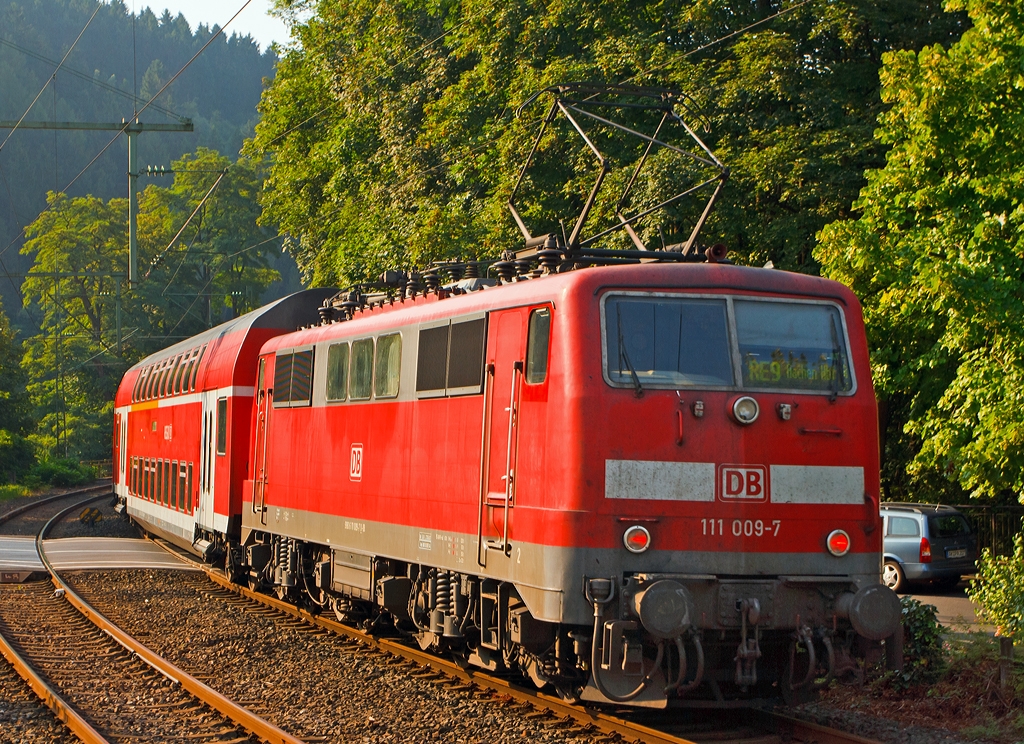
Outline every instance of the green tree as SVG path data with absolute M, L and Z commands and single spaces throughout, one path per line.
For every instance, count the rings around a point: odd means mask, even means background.
M 23 285 L 25 303 L 41 310 L 40 332 L 26 341 L 23 363 L 38 425 L 33 435 L 43 455 L 98 459 L 109 456 L 109 429 L 114 393 L 126 367 L 141 357 L 258 306 L 265 290 L 279 275 L 268 264 L 268 253 L 280 245 L 273 232 L 257 226 L 260 174 L 255 164 L 243 159 L 233 164 L 215 151 L 201 149 L 174 162 L 174 183 L 168 188 L 150 185 L 140 199 L 139 244 L 142 280 L 130 290 L 123 281 L 127 259 L 127 200 L 49 194 L 50 207 L 29 226 L 23 252 L 34 255 L 34 269 Z
M 32 447 L 24 437 L 30 429 L 30 404 L 26 387 L 27 378 L 20 366 L 21 346 L 11 328 L 8 318 L 0 304 L 0 486 L 12 481 L 32 464 L 34 459 Z
M 881 165 L 884 149 L 871 135 L 879 110 L 877 69 L 884 51 L 958 39 L 965 17 L 942 12 L 938 2 L 854 1 L 802 5 L 762 0 L 726 4 L 702 0 L 672 6 L 650 1 L 555 3 L 538 0 L 449 0 L 440 3 L 355 0 L 280 1 L 284 13 L 310 12 L 309 20 L 292 28 L 298 42 L 286 52 L 259 106 L 263 116 L 247 152 L 273 156 L 263 201 L 267 215 L 293 238 L 291 247 L 303 271 L 318 284 L 369 277 L 388 265 L 418 264 L 447 255 L 491 255 L 522 244 L 504 205 L 544 110 L 536 103 L 515 119 L 516 108 L 543 87 L 572 80 L 676 87 L 692 95 L 696 120 L 710 123 L 707 140 L 732 170 L 732 180 L 704 234 L 708 243 L 722 240 L 744 260 L 815 272 L 814 233 L 829 221 L 847 214 L 867 167 Z M 592 158 L 555 135 L 541 146 L 546 165 L 531 174 L 531 190 L 540 201 L 536 214 L 565 213 L 580 202 L 593 179 Z M 659 160 L 637 191 L 645 195 L 673 182 L 673 170 Z M 726 42 L 691 52 L 788 8 L 787 13 Z M 662 227 L 676 228 L 696 216 L 683 206 Z
M 849 284 L 862 299 L 871 335 L 875 384 L 889 414 L 886 481 L 890 497 L 930 489 L 955 495 L 958 486 L 977 496 L 1024 495 L 1024 209 L 1022 203 L 1024 176 L 1024 77 L 1024 18 L 1017 3 L 1000 0 L 953 0 L 949 9 L 968 11 L 974 27 L 948 49 L 938 45 L 885 56 L 882 73 L 883 100 L 892 107 L 880 118 L 879 141 L 890 148 L 884 167 L 867 173 L 868 182 L 855 206 L 861 217 L 833 223 L 822 231 L 816 254 L 827 275 Z
M 144 350 L 152 351 L 258 307 L 266 288 L 280 276 L 269 264 L 269 254 L 281 246 L 274 231 L 257 225 L 261 210 L 257 200 L 262 187 L 262 174 L 256 163 L 241 157 L 235 164 L 215 151 L 202 148 L 173 162 L 174 180 L 169 189 L 150 185 L 140 198 L 139 235 L 143 280 L 134 292 L 142 307 L 139 321 L 146 326 Z
M 22 363 L 30 379 L 28 390 L 37 409 L 38 426 L 33 436 L 44 453 L 65 456 L 78 453 L 89 459 L 102 457 L 106 437 L 97 437 L 97 432 L 106 432 L 113 404 L 113 394 L 125 365 L 117 350 L 117 278 L 111 275 L 124 267 L 127 199 L 72 198 L 51 192 L 48 196 L 49 207 L 25 230 L 28 238 L 21 252 L 34 255 L 33 270 L 22 286 L 26 305 L 35 304 L 42 312 L 39 334 L 27 339 Z

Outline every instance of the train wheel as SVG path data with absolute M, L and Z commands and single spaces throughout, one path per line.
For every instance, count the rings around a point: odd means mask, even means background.
M 896 592 L 902 591 L 906 585 L 906 580 L 904 572 L 899 563 L 894 560 L 886 560 L 883 565 L 881 578 L 884 585 Z

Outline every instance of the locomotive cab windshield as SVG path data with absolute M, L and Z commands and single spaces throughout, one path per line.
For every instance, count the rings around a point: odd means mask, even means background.
M 608 383 L 616 387 L 635 386 L 634 375 L 645 388 L 679 388 L 734 389 L 839 394 L 852 394 L 854 386 L 843 314 L 837 305 L 819 302 L 660 294 L 617 293 L 606 296 L 603 303 L 605 373 Z

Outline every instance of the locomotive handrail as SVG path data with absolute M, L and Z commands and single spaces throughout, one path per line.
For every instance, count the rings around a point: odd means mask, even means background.
M 491 400 L 493 386 L 489 384 L 489 379 L 495 375 L 495 367 L 493 363 L 486 364 L 483 386 L 483 418 L 481 438 L 480 479 L 480 490 L 478 503 L 477 532 L 477 564 L 483 568 L 486 564 L 484 557 L 486 553 L 483 543 L 483 520 L 484 504 L 486 500 L 489 461 L 490 425 Z

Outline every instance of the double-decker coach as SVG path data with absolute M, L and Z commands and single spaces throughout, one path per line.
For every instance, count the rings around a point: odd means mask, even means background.
M 154 533 L 207 556 L 239 533 L 241 485 L 246 473 L 256 357 L 261 345 L 271 337 L 317 321 L 317 308 L 335 290 L 317 289 L 294 294 L 174 345 L 140 361 L 126 372 L 115 398 L 114 427 L 114 488 L 128 514 Z

